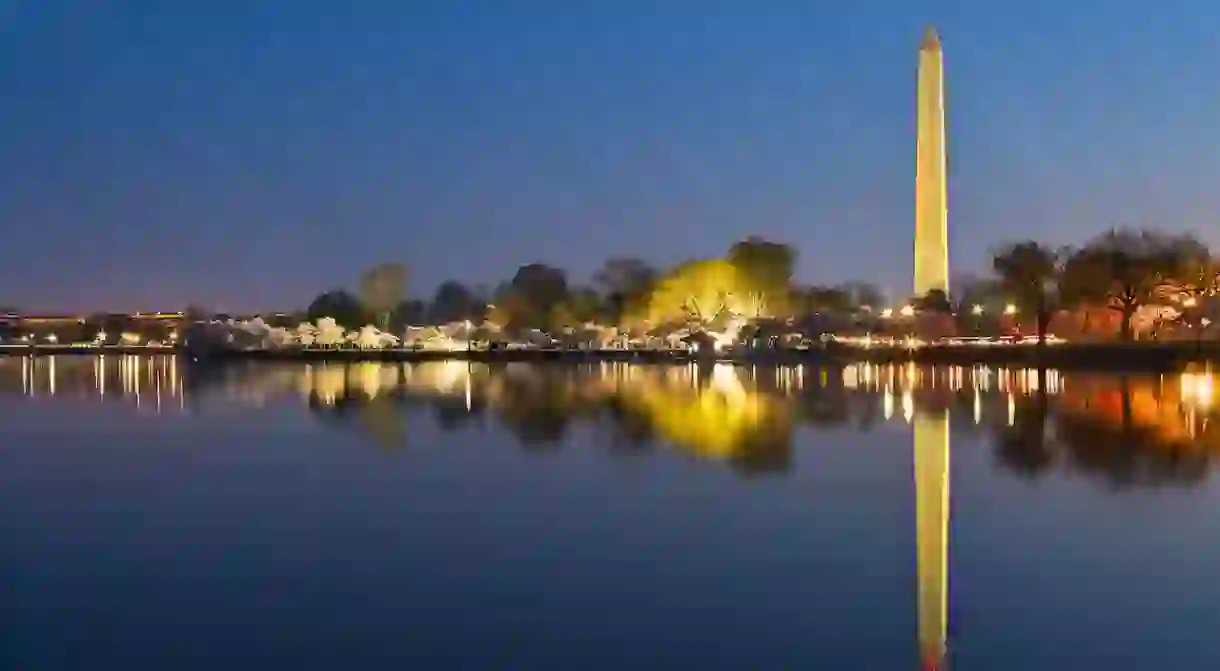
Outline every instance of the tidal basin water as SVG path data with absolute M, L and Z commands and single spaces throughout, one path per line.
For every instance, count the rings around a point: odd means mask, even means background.
M 3 530 L 0 662 L 13 669 L 628 669 L 930 668 L 943 656 L 952 669 L 1220 669 L 1220 498 L 1214 466 L 1220 447 L 1209 371 L 1159 376 L 1100 376 L 979 369 L 891 367 L 486 366 L 461 364 L 251 365 L 188 370 L 173 357 L 0 358 L 0 526 Z

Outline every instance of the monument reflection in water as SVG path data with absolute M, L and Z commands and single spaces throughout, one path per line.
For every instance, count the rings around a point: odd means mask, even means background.
M 925 668 L 937 669 L 945 655 L 947 604 L 949 509 L 949 418 L 947 412 L 937 412 L 931 415 L 916 416 L 914 423 L 914 464 L 916 499 L 917 559 L 919 631 L 920 648 Z
M 855 427 L 862 430 L 889 420 L 912 423 L 920 658 L 926 668 L 938 668 L 946 654 L 950 503 L 949 432 L 992 433 L 996 462 L 1026 478 L 1058 470 L 1099 477 L 1111 486 L 1190 484 L 1206 479 L 1220 441 L 1213 421 L 1214 381 L 1210 371 L 1192 371 L 1170 376 L 1061 376 L 1055 371 L 856 365 L 835 368 L 607 364 L 578 366 L 513 364 L 498 366 L 454 362 L 417 364 L 256 364 L 186 369 L 174 356 L 0 358 L 0 392 L 36 398 L 65 397 L 121 404 L 143 413 L 181 413 L 301 400 L 324 421 L 361 430 L 388 449 L 404 449 L 408 411 L 431 408 L 442 429 L 499 422 L 529 450 L 558 445 L 573 427 L 589 422 L 610 430 L 617 448 L 674 450 L 724 464 L 743 476 L 782 475 L 792 467 L 793 434 L 800 425 Z

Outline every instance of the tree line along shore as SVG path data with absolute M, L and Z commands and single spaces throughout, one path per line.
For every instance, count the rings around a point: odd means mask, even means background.
M 403 264 L 383 264 L 365 271 L 356 290 L 336 289 L 320 294 L 298 317 L 310 320 L 329 316 L 348 329 L 371 323 L 396 334 L 410 324 L 489 323 L 510 334 L 533 328 L 554 334 L 590 323 L 634 332 L 678 326 L 693 330 L 719 331 L 735 316 L 755 322 L 777 321 L 801 327 L 802 332 L 921 334 L 927 339 L 956 335 L 1053 334 L 1072 341 L 1107 341 L 1207 339 L 1211 332 L 1214 297 L 1220 285 L 1220 265 L 1205 244 L 1193 237 L 1152 230 L 1114 229 L 1076 246 L 1057 246 L 1033 240 L 1014 241 L 998 246 L 990 257 L 986 275 L 955 277 L 948 292 L 934 291 L 926 295 L 890 297 L 865 280 L 829 286 L 803 284 L 795 278 L 797 250 L 789 244 L 753 237 L 734 243 L 723 257 L 694 259 L 661 270 L 635 258 L 611 258 L 584 284 L 574 283 L 563 269 L 543 263 L 523 264 L 511 278 L 493 288 L 468 286 L 457 279 L 441 283 L 430 300 L 405 298 L 409 272 Z
M 795 277 L 797 250 L 791 245 L 751 236 L 732 245 L 722 257 L 689 260 L 667 268 L 656 268 L 637 258 L 611 258 L 585 283 L 572 282 L 563 269 L 543 263 L 529 263 L 496 287 L 471 287 L 458 280 L 443 281 L 429 301 L 409 297 L 409 269 L 402 263 L 383 263 L 364 271 L 355 290 L 333 289 L 318 295 L 304 310 L 260 315 L 262 323 L 283 329 L 328 318 L 349 331 L 371 326 L 401 339 L 411 326 L 439 327 L 459 323 L 488 328 L 507 340 L 521 340 L 525 334 L 544 333 L 558 339 L 584 328 L 613 329 L 631 339 L 666 333 L 723 333 L 730 324 L 747 324 L 755 334 L 801 334 L 811 340 L 826 332 L 848 337 L 917 338 L 930 343 L 956 336 L 984 337 L 1022 334 L 1039 339 L 1051 335 L 1070 342 L 1193 341 L 1199 351 L 1215 338 L 1213 325 L 1220 266 L 1204 244 L 1192 237 L 1151 230 L 1115 229 L 1076 246 L 1061 247 L 1027 239 L 996 247 L 984 276 L 954 278 L 950 290 L 890 299 L 868 281 L 822 286 L 800 283 Z M 21 325 L 0 329 L 0 342 L 142 344 L 173 345 L 183 324 L 230 318 L 191 306 L 176 320 L 116 324 L 114 314 L 83 318 L 77 324 Z

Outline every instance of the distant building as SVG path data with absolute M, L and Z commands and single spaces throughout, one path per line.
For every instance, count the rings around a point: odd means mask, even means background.
M 18 320 L 20 325 L 27 326 L 44 327 L 65 326 L 85 323 L 87 317 L 75 315 L 19 315 Z

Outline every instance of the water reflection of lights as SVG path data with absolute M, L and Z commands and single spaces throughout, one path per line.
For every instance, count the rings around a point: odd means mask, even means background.
M 956 392 L 962 388 L 964 376 L 964 369 L 960 366 L 954 366 L 949 369 L 949 385 L 951 390 Z
M 713 368 L 709 388 L 731 399 L 735 402 L 739 401 L 745 396 L 746 392 L 736 371 L 731 364 L 718 363 Z
M 172 356 L 141 357 L 132 355 L 87 357 L 51 355 L 47 356 L 27 356 L 11 359 L 15 365 L 10 369 L 14 375 L 19 373 L 21 394 L 30 397 L 73 395 L 94 395 L 100 399 L 114 398 L 131 400 L 139 407 L 149 400 L 159 409 L 166 396 L 182 398 L 181 380 L 177 370 L 177 358 Z M 117 392 L 112 384 L 111 375 L 118 377 Z
M 799 395 L 828 393 L 827 402 L 841 389 L 869 395 L 856 401 L 879 407 L 885 418 L 910 422 L 926 407 L 942 407 L 953 394 L 973 407 L 974 422 L 980 424 L 985 413 L 1002 419 L 998 406 L 986 412 L 990 378 L 995 377 L 1010 395 L 1036 393 L 1041 386 L 1049 394 L 1060 394 L 1064 384 L 1058 371 L 988 369 L 982 366 L 922 367 L 906 363 L 895 365 L 858 363 L 842 367 L 770 366 L 719 364 L 705 368 L 693 365 L 655 366 L 618 362 L 551 370 L 525 364 L 512 364 L 498 369 L 457 361 L 409 364 L 363 363 L 270 364 L 229 368 L 208 377 L 207 395 L 259 407 L 274 395 L 290 394 L 294 387 L 318 404 L 333 405 L 348 397 L 371 400 L 394 394 L 450 397 L 470 410 L 509 402 L 498 397 L 529 395 L 545 386 L 552 398 L 577 397 L 581 403 L 595 403 L 608 395 L 632 396 L 653 389 L 673 398 L 679 389 L 690 396 L 687 408 L 704 407 L 699 413 L 732 414 L 739 426 L 747 426 L 779 404 L 792 411 Z M 19 371 L 21 392 L 28 396 L 59 395 L 89 390 L 95 397 L 120 399 L 146 408 L 163 408 L 166 395 L 177 397 L 184 408 L 183 380 L 173 356 L 107 355 L 94 357 L 14 357 L 9 371 L 14 385 Z M 1213 378 L 1197 373 L 1182 376 L 1180 386 L 1183 401 L 1202 411 L 1214 404 Z M 1007 398 L 1009 422 L 1014 421 L 1019 400 Z
M 347 376 L 344 366 L 325 364 L 318 366 L 306 366 L 301 387 L 306 396 L 312 394 L 322 403 L 326 405 L 333 405 L 345 396 Z
M 791 423 L 790 408 L 778 398 L 749 389 L 742 381 L 743 371 L 729 364 L 716 364 L 705 377 L 690 367 L 678 367 L 679 375 L 675 376 L 673 369 L 662 373 L 650 372 L 642 377 L 638 384 L 620 387 L 613 392 L 618 399 L 646 419 L 656 433 L 675 446 L 702 457 L 722 459 L 738 456 L 764 436 L 784 435 Z M 751 370 L 748 374 L 753 381 L 757 381 L 756 371 Z
M 985 392 L 989 391 L 992 374 L 991 370 L 982 366 L 978 366 L 972 370 L 975 387 Z
M 774 370 L 774 383 L 777 389 L 786 392 L 796 392 L 802 390 L 804 386 L 804 365 L 793 367 L 779 367 Z M 825 370 L 819 371 L 818 383 L 819 387 L 827 387 L 829 380 Z
M 1200 410 L 1207 410 L 1212 406 L 1214 399 L 1214 380 L 1211 372 L 1199 373 L 1188 372 L 1181 375 L 1179 386 L 1183 403 Z
M 940 369 L 934 368 L 920 368 L 911 363 L 899 365 L 882 365 L 861 363 L 845 366 L 842 375 L 842 384 L 845 389 L 882 391 L 886 384 L 899 388 L 935 389 L 943 383 L 953 392 L 971 389 L 989 392 L 993 389 L 992 378 L 996 381 L 995 388 L 1002 393 L 1030 394 L 1039 392 L 1044 383 L 1046 394 L 1054 395 L 1062 392 L 1063 378 L 1059 371 L 1051 369 L 1040 372 L 1035 369 L 1025 369 L 993 370 L 981 365 L 971 367 L 955 366 Z
M 453 390 L 459 382 L 464 382 L 469 376 L 469 367 L 467 363 L 459 361 L 448 361 L 438 364 L 439 367 L 436 376 L 436 384 L 443 390 Z

